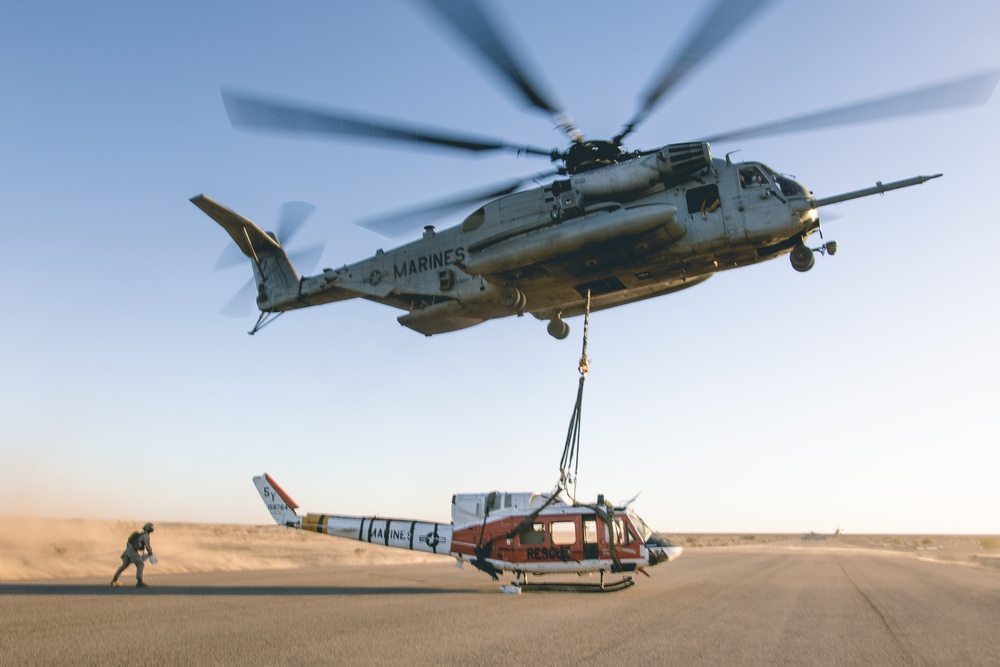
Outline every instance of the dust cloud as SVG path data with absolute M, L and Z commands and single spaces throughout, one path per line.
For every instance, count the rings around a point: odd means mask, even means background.
M 157 522 L 151 541 L 159 562 L 147 565 L 147 577 L 156 574 L 281 569 L 311 566 L 396 564 L 420 562 L 440 562 L 444 557 L 393 549 L 285 528 L 278 525 L 208 524 Z M 0 517 L 0 580 L 14 580 L 104 576 L 109 579 L 120 564 L 120 556 L 132 531 L 141 529 L 143 521 Z M 131 566 L 122 576 L 127 580 L 135 575 Z

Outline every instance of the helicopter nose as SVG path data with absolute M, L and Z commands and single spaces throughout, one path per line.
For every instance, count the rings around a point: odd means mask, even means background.
M 669 546 L 648 546 L 650 564 L 653 565 L 663 562 L 668 562 L 674 560 L 680 556 L 683 551 L 683 547 L 673 545 Z

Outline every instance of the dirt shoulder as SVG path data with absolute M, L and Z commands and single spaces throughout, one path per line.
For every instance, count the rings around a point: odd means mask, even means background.
M 148 574 L 235 571 L 269 569 L 288 569 L 314 565 L 381 564 L 424 562 L 441 562 L 442 557 L 374 546 L 286 528 L 276 525 L 210 524 L 157 522 L 151 541 L 159 562 L 147 565 Z M 110 577 L 121 563 L 120 556 L 130 532 L 140 529 L 144 521 L 22 518 L 0 517 L 0 580 L 12 580 L 104 576 Z M 131 579 L 134 569 L 130 567 L 123 576 Z

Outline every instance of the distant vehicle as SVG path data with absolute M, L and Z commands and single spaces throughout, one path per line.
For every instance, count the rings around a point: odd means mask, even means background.
M 497 580 L 503 572 L 511 572 L 518 578 L 512 585 L 518 590 L 620 590 L 635 585 L 631 574 L 679 557 L 684 549 L 657 535 L 626 503 L 616 507 L 599 496 L 594 505 L 570 504 L 560 499 L 560 493 L 498 492 L 457 494 L 452 497 L 452 523 L 445 524 L 419 520 L 309 513 L 299 517 L 295 510 L 300 506 L 266 473 L 252 479 L 275 522 L 284 526 L 369 543 L 427 553 L 447 555 L 477 568 Z M 562 582 L 544 583 L 529 582 L 528 575 L 587 575 L 599 573 L 601 583 Z M 622 575 L 622 579 L 605 583 L 605 574 Z
M 810 533 L 802 536 L 802 540 L 825 540 L 826 536 L 822 534 L 818 534 L 814 532 L 810 532 Z

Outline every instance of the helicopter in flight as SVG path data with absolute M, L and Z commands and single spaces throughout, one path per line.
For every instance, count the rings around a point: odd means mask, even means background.
M 702 283 L 720 271 L 752 265 L 786 255 L 797 272 L 812 269 L 816 253 L 835 255 L 835 240 L 811 248 L 809 238 L 820 229 L 819 208 L 923 183 L 942 174 L 922 175 L 819 198 L 803 184 L 764 163 L 713 157 L 710 144 L 983 103 L 989 99 L 1000 78 L 998 70 L 814 113 L 650 149 L 628 150 L 623 143 L 673 87 L 767 6 L 772 0 L 718 0 L 653 78 L 632 117 L 612 139 L 589 139 L 542 86 L 522 55 L 514 52 L 486 8 L 473 0 L 421 0 L 424 5 L 493 69 L 530 106 L 549 115 L 570 141 L 566 149 L 549 149 L 356 115 L 225 89 L 222 98 L 232 125 L 242 128 L 393 141 L 472 152 L 505 151 L 550 159 L 556 169 L 458 197 L 404 215 L 370 222 L 375 231 L 396 230 L 410 221 L 473 208 L 459 225 L 440 230 L 427 223 L 420 239 L 314 275 L 299 275 L 286 253 L 282 234 L 265 231 L 248 219 L 202 194 L 190 201 L 223 227 L 252 266 L 260 313 L 251 335 L 286 311 L 356 298 L 371 300 L 402 310 L 398 323 L 427 336 L 463 329 L 497 318 L 528 313 L 546 322 L 549 335 L 561 340 L 570 332 L 564 318 L 582 315 L 587 292 L 596 311 L 676 292 Z

